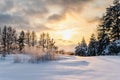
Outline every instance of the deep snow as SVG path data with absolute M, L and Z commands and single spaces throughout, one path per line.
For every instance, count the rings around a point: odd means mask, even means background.
M 4 60 L 0 60 L 0 80 L 120 80 L 120 56 L 112 56 L 94 57 L 85 57 L 67 56 L 63 56 L 62 55 L 61 60 L 51 61 L 49 61 L 37 64 L 27 63 L 13 63 L 13 57 L 11 56 L 7 56 L 5 62 Z

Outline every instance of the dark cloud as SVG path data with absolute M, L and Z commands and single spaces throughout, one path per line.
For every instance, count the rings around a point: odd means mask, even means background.
M 101 18 L 99 17 L 95 17 L 91 19 L 87 19 L 88 24 L 89 23 L 100 22 L 101 20 Z
M 50 16 L 49 15 L 48 20 L 51 22 L 60 21 L 64 19 L 65 19 L 66 16 L 64 15 L 54 14 Z
M 77 5 L 75 4 L 79 5 L 86 2 L 91 1 L 93 0 L 44 0 L 49 4 L 53 4 L 56 5 L 54 4 L 59 5 L 66 6 L 73 5 Z
M 23 12 L 27 15 L 33 15 L 31 16 L 38 14 L 43 15 L 47 13 L 48 13 L 48 9 L 46 7 L 46 3 L 42 0 L 36 0 L 38 1 L 30 0 L 26 0 L 25 2 L 20 5 L 24 6 L 22 8 Z
M 64 8 L 64 11 L 68 10 L 79 11 L 81 10 L 83 5 L 88 2 L 92 1 L 94 0 L 44 0 L 50 5 L 57 5 Z
M 24 17 L 23 19 L 21 16 L 7 14 L 6 14 L 0 13 L 0 24 L 26 24 L 27 22 Z

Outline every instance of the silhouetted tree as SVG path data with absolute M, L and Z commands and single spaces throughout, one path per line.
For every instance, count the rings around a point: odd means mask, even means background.
M 109 54 L 112 55 L 118 55 L 119 52 L 120 54 L 120 40 L 117 40 L 113 42 L 109 45 Z
M 19 45 L 19 49 L 21 52 L 24 47 L 26 45 L 24 43 L 26 42 L 24 41 L 25 39 L 25 35 L 24 31 L 20 31 L 22 32 L 20 33 L 18 41 Z
M 15 45 L 14 45 L 16 42 L 16 33 L 15 29 L 11 28 L 13 27 L 8 27 L 7 30 L 6 38 L 7 36 L 6 41 L 7 39 L 6 43 L 7 41 L 7 50 L 9 54 L 11 50 L 12 51 L 13 50 Z
M 104 20 L 104 24 L 102 24 L 106 27 L 107 31 L 107 34 L 108 32 L 111 40 L 111 41 L 118 40 L 120 39 L 120 0 L 114 0 L 114 3 L 112 7 L 111 5 L 108 9 L 107 7 L 106 14 L 104 17 L 105 17 Z
M 26 34 L 26 43 L 30 48 L 31 44 L 30 45 L 31 42 L 31 35 L 29 29 Z
M 90 40 L 90 42 L 88 48 L 88 55 L 90 56 L 94 56 L 98 55 L 97 52 L 97 41 L 94 34 L 92 34 Z
M 44 52 L 45 49 L 49 50 L 48 49 L 50 50 L 55 49 L 55 42 L 53 38 L 50 38 L 49 34 L 47 33 L 48 34 L 42 33 L 40 36 L 40 38 L 39 45 L 42 46 Z
M 78 46 L 75 47 L 76 51 L 75 49 L 75 55 L 82 56 L 87 56 L 88 55 L 87 52 L 87 45 L 84 38 L 83 38 L 81 42 L 82 43 L 78 43 Z
M 103 21 L 104 18 L 103 16 L 102 22 L 103 20 L 102 24 L 100 26 L 99 24 L 98 31 L 98 48 L 97 49 L 98 53 L 97 51 L 98 55 L 102 55 L 104 53 L 104 49 L 110 44 L 110 40 L 108 35 L 106 27 L 104 25 L 104 19 Z
M 5 25 L 2 32 L 2 42 L 4 53 L 2 54 L 3 56 L 4 58 L 6 54 L 7 44 L 7 27 Z
M 43 33 L 40 35 L 39 46 L 41 46 L 43 49 L 44 52 L 45 44 L 45 33 Z
M 37 40 L 36 39 L 36 34 L 33 30 L 31 34 L 31 39 L 32 41 L 31 42 L 32 46 L 35 46 Z

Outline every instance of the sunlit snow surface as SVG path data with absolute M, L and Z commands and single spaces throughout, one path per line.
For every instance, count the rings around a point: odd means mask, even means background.
M 33 63 L 35 64 L 29 63 L 13 63 L 13 56 L 7 56 L 5 62 L 4 60 L 0 60 L 0 80 L 120 80 L 120 56 L 116 56 L 92 57 L 84 57 L 66 56 L 62 56 L 60 60 L 53 61 L 49 61 L 41 63 Z

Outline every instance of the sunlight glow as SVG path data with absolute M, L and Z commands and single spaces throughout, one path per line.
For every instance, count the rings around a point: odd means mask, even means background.
M 65 30 L 64 32 L 63 30 L 62 37 L 64 40 L 70 40 L 71 39 L 73 34 L 72 35 L 72 31 L 68 30 Z

